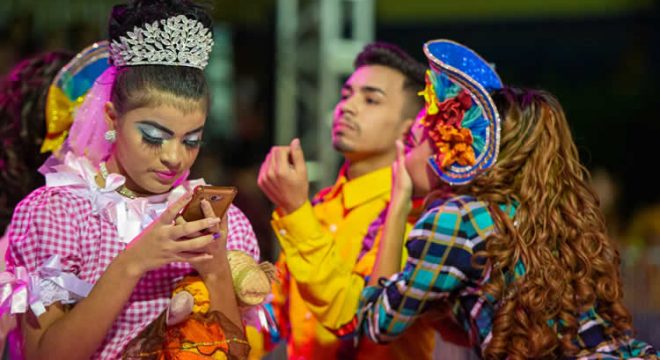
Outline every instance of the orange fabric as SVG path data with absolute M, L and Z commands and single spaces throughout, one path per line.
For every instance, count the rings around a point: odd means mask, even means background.
M 177 325 L 168 328 L 166 338 L 164 345 L 165 350 L 161 356 L 163 360 L 199 360 L 212 358 L 213 359 L 227 359 L 226 354 L 229 350 L 224 332 L 217 323 L 213 322 L 206 324 L 200 321 L 191 318 Z

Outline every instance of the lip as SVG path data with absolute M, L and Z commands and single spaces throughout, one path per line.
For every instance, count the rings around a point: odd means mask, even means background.
M 176 171 L 154 171 L 154 173 L 159 179 L 160 180 L 164 182 L 170 182 L 177 178 L 178 172 Z
M 353 127 L 350 123 L 342 122 L 338 122 L 333 125 L 333 131 L 336 132 L 341 132 L 345 130 L 354 130 L 354 125 Z

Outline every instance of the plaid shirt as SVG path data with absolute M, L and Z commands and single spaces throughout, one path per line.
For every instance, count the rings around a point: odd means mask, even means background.
M 489 280 L 489 273 L 475 268 L 472 264 L 474 253 L 485 249 L 485 241 L 494 230 L 494 224 L 487 204 L 467 196 L 462 196 L 433 204 L 420 219 L 410 233 L 407 244 L 409 257 L 403 271 L 387 279 L 381 279 L 380 286 L 365 288 L 362 294 L 359 313 L 362 331 L 375 342 L 389 342 L 401 335 L 423 313 L 436 308 L 441 300 L 450 299 L 456 320 L 466 330 L 479 355 L 488 344 L 492 335 L 492 323 L 499 304 L 480 290 Z M 580 315 L 580 326 L 576 343 L 582 350 L 577 358 L 586 359 L 634 358 L 648 354 L 655 355 L 655 350 L 649 345 L 634 339 L 612 339 L 603 332 L 608 325 L 593 309 Z M 500 205 L 500 209 L 512 217 L 516 214 L 514 205 Z M 519 263 L 510 279 L 524 275 L 525 271 L 523 264 Z
M 99 279 L 114 258 L 125 249 L 126 244 L 119 241 L 115 224 L 95 208 L 90 199 L 105 195 L 89 190 L 86 196 L 81 196 L 80 190 L 67 187 L 43 187 L 36 190 L 20 203 L 15 210 L 12 222 L 7 233 L 10 243 L 10 248 L 7 257 L 9 271 L 23 265 L 31 274 L 37 274 L 41 266 L 53 255 L 60 255 L 63 270 L 74 274 L 81 279 L 93 284 Z M 193 270 L 188 263 L 172 263 L 144 275 L 134 290 L 123 311 L 115 321 L 93 359 L 116 359 L 121 357 L 124 347 L 132 339 L 164 310 L 169 303 L 174 283 Z M 242 250 L 252 255 L 255 259 L 259 259 L 259 250 L 253 230 L 245 215 L 233 205 L 228 212 L 229 223 L 227 245 L 229 249 Z M 54 302 L 43 299 L 46 306 Z

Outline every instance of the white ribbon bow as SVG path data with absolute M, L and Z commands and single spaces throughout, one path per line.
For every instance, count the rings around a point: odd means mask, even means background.
M 25 267 L 16 267 L 13 272 L 6 272 L 0 273 L 0 314 L 5 312 L 9 309 L 11 314 L 22 313 L 26 313 L 28 306 L 37 317 L 46 311 L 40 295 L 40 282 L 43 280 L 48 280 L 65 290 L 80 297 L 86 297 L 92 289 L 93 285 L 80 279 L 76 276 L 70 273 L 62 271 L 62 266 L 59 255 L 52 255 L 36 273 L 39 275 L 29 274 Z

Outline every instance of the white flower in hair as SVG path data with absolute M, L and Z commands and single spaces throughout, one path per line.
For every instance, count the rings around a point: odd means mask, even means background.
M 183 15 L 180 15 L 164 19 L 136 28 L 119 37 L 120 42 L 114 39 L 110 45 L 110 55 L 115 66 L 150 65 L 166 65 L 195 67 L 203 70 L 208 63 L 208 59 L 213 45 L 212 32 L 199 21 L 190 19 Z

